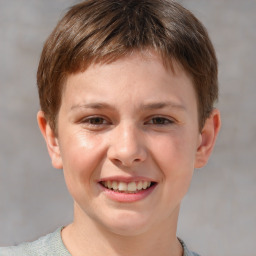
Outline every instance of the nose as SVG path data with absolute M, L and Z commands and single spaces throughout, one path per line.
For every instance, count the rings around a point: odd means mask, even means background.
M 115 163 L 126 167 L 130 167 L 136 163 L 144 162 L 147 156 L 146 146 L 143 140 L 143 135 L 137 128 L 132 125 L 120 125 L 113 129 L 110 139 L 110 145 L 108 151 L 108 157 L 111 161 Z

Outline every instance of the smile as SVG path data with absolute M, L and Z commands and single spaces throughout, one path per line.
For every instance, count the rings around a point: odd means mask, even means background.
M 116 192 L 125 193 L 137 193 L 141 191 L 146 190 L 155 184 L 154 182 L 148 181 L 134 181 L 130 182 L 116 181 L 111 181 L 107 180 L 109 181 L 101 181 L 100 184 L 106 188 L 112 190 Z

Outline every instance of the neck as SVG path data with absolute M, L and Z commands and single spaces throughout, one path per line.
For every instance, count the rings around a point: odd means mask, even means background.
M 175 210 L 175 216 L 172 216 L 172 221 L 164 222 L 153 227 L 145 232 L 134 235 L 121 235 L 105 229 L 102 225 L 96 223 L 83 212 L 80 208 L 75 206 L 74 217 L 74 222 L 62 230 L 62 239 L 69 252 L 74 256 L 81 256 L 85 255 L 90 256 L 101 256 L 102 254 L 112 256 L 131 256 L 129 255 L 138 256 L 144 255 L 151 256 L 155 255 L 168 256 L 182 256 L 183 250 L 181 245 L 176 236 L 178 215 L 179 209 Z

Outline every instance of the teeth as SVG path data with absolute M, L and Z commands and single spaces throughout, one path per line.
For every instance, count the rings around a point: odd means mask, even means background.
M 137 192 L 143 189 L 145 190 L 151 186 L 151 182 L 147 181 L 129 182 L 130 183 L 115 181 L 105 181 L 101 183 L 103 186 L 109 189 L 122 192 L 133 193 Z
M 121 191 L 126 191 L 127 189 L 127 184 L 123 182 L 120 182 L 118 186 L 118 190 Z
M 139 181 L 137 185 L 137 189 L 140 190 L 144 187 L 143 186 L 142 181 Z
M 110 190 L 112 187 L 111 181 L 107 181 L 107 186 Z
M 132 183 L 128 183 L 127 188 L 127 190 L 131 192 L 135 192 L 137 189 L 136 183 L 134 182 L 130 182 Z
M 148 186 L 148 182 L 144 181 L 143 180 L 142 187 L 144 189 L 146 189 Z
M 118 183 L 115 181 L 113 181 L 112 184 L 112 188 L 115 190 L 119 189 L 118 188 Z

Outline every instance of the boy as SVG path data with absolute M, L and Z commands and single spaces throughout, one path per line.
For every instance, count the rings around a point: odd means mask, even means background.
M 220 115 L 213 105 L 218 96 L 217 75 L 217 62 L 214 50 L 206 31 L 202 25 L 191 13 L 175 2 L 166 0 L 88 0 L 72 7 L 57 25 L 45 44 L 39 65 L 37 78 L 41 110 L 38 114 L 38 123 L 46 142 L 53 166 L 63 170 L 68 189 L 74 200 L 74 219 L 72 223 L 34 242 L 14 247 L 0 249 L 0 255 L 69 255 L 78 256 L 117 255 L 122 256 L 131 255 L 192 256 L 197 254 L 190 252 L 183 242 L 176 237 L 177 224 L 180 204 L 189 186 L 194 168 L 200 168 L 206 164 L 214 145 L 220 126 Z

